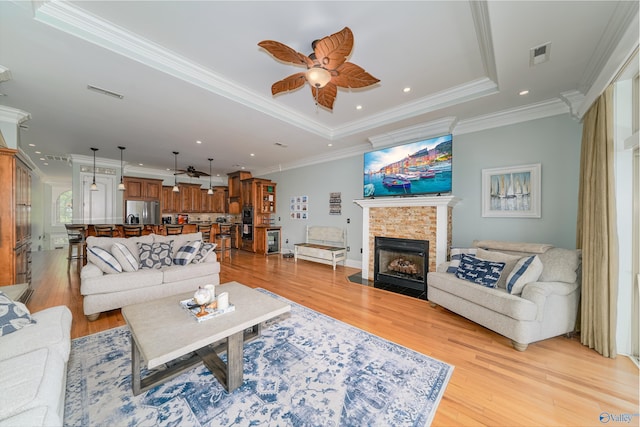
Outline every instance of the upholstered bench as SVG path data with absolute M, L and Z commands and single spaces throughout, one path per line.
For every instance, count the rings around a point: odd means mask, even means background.
M 344 267 L 346 261 L 347 243 L 346 234 L 346 230 L 337 227 L 319 226 L 307 226 L 306 231 L 306 243 L 294 244 L 294 261 L 301 259 L 324 264 L 331 265 L 335 271 L 338 262 L 342 262 Z

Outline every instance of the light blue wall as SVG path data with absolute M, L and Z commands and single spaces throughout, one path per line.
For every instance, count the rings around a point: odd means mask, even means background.
M 575 248 L 579 168 L 582 125 L 567 114 L 457 136 L 453 137 L 453 194 L 463 200 L 453 209 L 453 246 L 469 246 L 474 239 L 487 239 L 547 243 L 566 248 Z M 481 193 L 481 177 L 483 168 L 507 167 L 535 163 L 541 163 L 541 218 L 482 218 Z
M 361 261 L 362 231 L 362 209 L 353 203 L 353 200 L 362 198 L 362 185 L 363 155 L 315 165 L 307 166 L 262 176 L 277 183 L 277 206 L 276 225 L 282 225 L 282 252 L 293 251 L 293 244 L 303 242 L 305 238 L 305 226 L 310 225 L 334 226 L 347 229 L 347 237 L 350 250 L 347 255 L 349 260 Z M 289 218 L 291 197 L 301 196 L 307 195 L 309 199 L 309 218 L 305 220 L 294 220 Z M 331 192 L 341 192 L 342 206 L 342 215 L 329 215 L 329 197 Z M 289 239 L 289 244 L 284 243 Z M 348 224 L 347 219 L 352 220 Z
M 567 114 L 461 135 L 453 135 L 453 195 L 462 199 L 453 211 L 453 246 L 469 246 L 474 239 L 504 240 L 549 243 L 559 247 L 575 248 L 579 163 L 582 125 Z M 350 250 L 348 260 L 361 261 L 362 223 L 362 209 L 352 201 L 362 198 L 362 177 L 363 159 L 360 155 L 344 159 L 270 174 L 263 177 L 277 182 L 277 224 L 282 226 L 283 252 L 293 248 L 293 243 L 304 242 L 304 226 L 309 225 L 329 225 L 347 228 Z M 514 166 L 541 162 L 542 197 L 541 201 L 542 217 L 538 219 L 520 218 L 483 218 L 481 204 L 481 176 L 483 168 Z M 311 201 L 308 221 L 288 219 L 290 196 L 307 195 Z M 329 215 L 329 192 L 342 192 L 342 216 Z M 289 245 L 283 243 L 289 238 Z

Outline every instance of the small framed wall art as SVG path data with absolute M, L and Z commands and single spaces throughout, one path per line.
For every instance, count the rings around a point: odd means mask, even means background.
M 500 168 L 482 169 L 482 217 L 489 217 L 541 218 L 541 164 L 526 165 Z

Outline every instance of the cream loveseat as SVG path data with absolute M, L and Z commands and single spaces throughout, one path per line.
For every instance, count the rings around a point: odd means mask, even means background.
M 437 272 L 428 272 L 428 299 L 433 307 L 439 305 L 510 339 L 516 350 L 525 351 L 529 343 L 573 332 L 575 326 L 580 296 L 580 251 L 564 249 L 541 244 L 492 241 L 476 241 L 473 248 L 463 249 L 451 248 L 451 260 L 437 267 Z M 478 284 L 480 276 L 488 269 L 497 268 L 493 263 L 505 263 L 495 288 Z M 487 261 L 492 264 L 478 263 L 478 259 Z
M 84 313 L 90 321 L 96 320 L 101 312 L 123 307 L 130 304 L 139 303 L 159 298 L 197 290 L 198 286 L 209 284 L 219 285 L 220 265 L 214 252 L 215 244 L 202 244 L 202 234 L 198 233 L 165 236 L 152 234 L 145 236 L 125 238 L 87 237 L 87 264 L 81 269 L 81 293 L 84 297 L 83 304 Z M 185 252 L 178 253 L 184 245 L 197 241 L 201 244 L 197 252 L 192 254 L 195 258 L 184 265 L 174 265 L 178 258 L 185 259 Z M 141 263 L 140 245 L 147 249 L 153 246 L 155 253 L 142 252 L 143 258 Z M 155 268 L 147 268 L 146 262 L 156 262 Z M 134 259 L 121 249 L 125 246 Z M 118 272 L 112 265 L 115 262 L 122 272 Z M 166 249 L 169 243 L 171 248 L 170 252 Z M 114 259 L 110 259 L 108 255 L 112 255 Z M 157 260 L 163 261 L 158 265 Z
M 72 318 L 70 310 L 63 305 L 45 309 L 31 315 L 24 305 L 10 300 L 4 293 L 0 292 L 0 426 L 63 426 L 66 384 L 66 370 L 70 352 L 70 334 Z M 7 315 L 15 317 L 5 322 Z

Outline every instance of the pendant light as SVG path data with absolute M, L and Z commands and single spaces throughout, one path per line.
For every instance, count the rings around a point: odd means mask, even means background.
M 174 192 L 178 192 L 180 191 L 178 186 L 177 185 L 177 155 L 180 153 L 176 151 L 173 152 L 173 153 L 175 157 L 174 166 L 174 186 L 172 190 Z
M 208 195 L 213 195 L 212 184 L 212 180 L 211 176 L 212 170 L 212 164 L 213 158 L 209 158 L 210 166 L 210 171 L 209 175 L 210 181 L 210 186 L 207 192 Z
M 91 192 L 92 191 L 97 191 L 98 189 L 95 178 L 96 172 L 96 151 L 98 151 L 98 148 L 93 148 L 92 146 L 91 150 L 93 151 L 93 181 L 90 187 Z
M 126 148 L 122 146 L 118 146 L 119 151 L 120 149 L 121 165 L 121 175 L 120 182 L 118 186 L 118 190 L 120 191 L 124 191 L 125 189 L 125 185 L 123 181 L 123 150 L 127 149 Z

